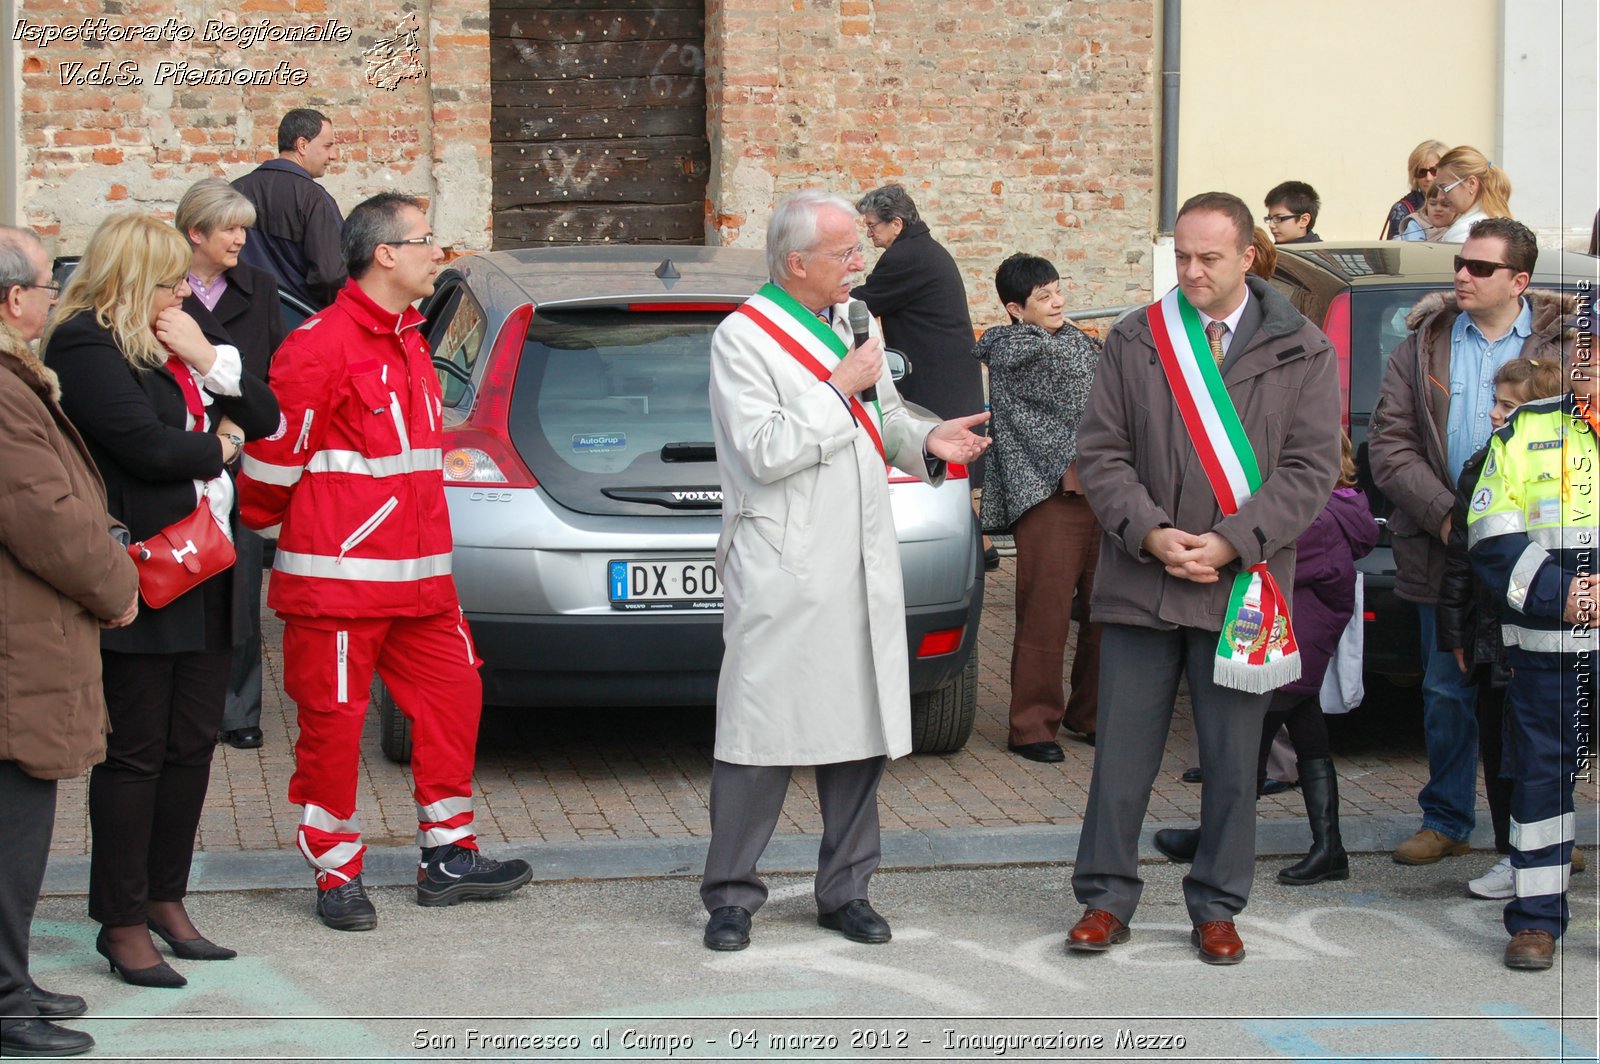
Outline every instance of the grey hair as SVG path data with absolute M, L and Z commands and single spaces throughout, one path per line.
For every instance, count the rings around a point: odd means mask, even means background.
M 4 298 L 12 287 L 37 284 L 37 268 L 28 253 L 33 249 L 43 250 L 43 244 L 34 230 L 6 225 L 0 225 L 0 298 Z
M 349 277 L 359 279 L 367 273 L 372 265 L 377 247 L 384 242 L 405 239 L 405 227 L 401 220 L 403 209 L 409 206 L 426 215 L 426 207 L 420 199 L 395 192 L 384 192 L 369 198 L 356 206 L 346 218 L 341 233 L 341 249 Z
M 895 183 L 871 191 L 862 196 L 855 206 L 857 210 L 863 217 L 889 223 L 899 218 L 907 227 L 921 220 L 915 204 L 902 185 Z
M 766 236 L 766 252 L 768 271 L 774 280 L 783 280 L 789 277 L 787 261 L 791 253 L 811 251 L 817 240 L 817 216 L 823 209 L 831 207 L 853 217 L 855 209 L 844 197 L 818 189 L 802 189 L 788 196 L 779 203 L 769 221 Z
M 187 239 L 190 229 L 198 229 L 203 236 L 209 236 L 218 230 L 236 225 L 253 226 L 257 215 L 254 205 L 241 193 L 224 179 L 212 177 L 200 180 L 188 189 L 179 202 L 174 217 L 174 225 Z

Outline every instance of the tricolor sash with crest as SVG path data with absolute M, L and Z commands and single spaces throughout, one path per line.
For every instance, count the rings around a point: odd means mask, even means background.
M 736 311 L 749 318 L 786 351 L 791 357 L 820 381 L 827 382 L 834 366 L 848 354 L 849 349 L 843 340 L 814 314 L 776 284 L 768 282 Z M 881 459 L 886 455 L 882 438 L 882 410 L 878 401 L 864 405 L 857 396 L 847 396 L 848 405 L 858 424 L 865 428 Z
M 1262 477 L 1251 445 L 1209 347 L 1199 314 L 1176 288 L 1146 310 L 1153 340 L 1183 422 L 1223 513 L 1230 516 L 1260 488 Z M 1218 685 L 1254 693 L 1265 693 L 1300 678 L 1301 665 L 1286 601 L 1264 560 L 1235 576 L 1219 640 L 1213 678 Z

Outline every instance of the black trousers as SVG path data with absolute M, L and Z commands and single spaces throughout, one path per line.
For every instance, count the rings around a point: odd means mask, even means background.
M 4 856 L 0 858 L 0 1027 L 38 1015 L 29 996 L 29 947 L 31 923 L 42 882 L 51 841 L 58 783 L 29 776 L 14 761 L 0 761 L 0 810 L 4 810 L 6 842 Z
M 1280 690 L 1274 692 L 1263 725 L 1258 755 L 1258 780 L 1266 777 L 1266 765 L 1273 740 L 1282 726 L 1286 725 L 1298 762 L 1332 758 L 1327 728 L 1320 702 L 1320 693 L 1293 693 Z
M 1506 688 L 1496 686 L 1486 678 L 1479 682 L 1476 706 L 1480 755 L 1496 850 L 1500 854 L 1510 854 L 1509 827 L 1513 781 L 1505 761 L 1505 721 Z
M 92 769 L 89 787 L 89 808 L 92 843 L 89 896 L 90 916 L 107 927 L 144 924 L 147 900 L 176 901 L 185 897 L 196 833 L 209 781 L 209 772 L 223 710 L 231 663 L 231 649 L 223 648 L 178 654 L 126 654 L 102 651 L 103 683 L 111 724 L 106 761 Z

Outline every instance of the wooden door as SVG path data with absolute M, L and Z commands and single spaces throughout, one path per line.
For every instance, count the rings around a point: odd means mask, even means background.
M 491 125 L 495 248 L 601 243 L 703 243 L 705 198 L 709 158 L 705 113 L 703 0 L 491 0 Z

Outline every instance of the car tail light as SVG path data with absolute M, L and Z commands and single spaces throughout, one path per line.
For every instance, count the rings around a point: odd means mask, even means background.
M 921 658 L 951 654 L 959 649 L 964 633 L 964 626 L 955 628 L 931 631 L 923 635 L 918 647 L 916 657 Z
M 1350 397 L 1352 341 L 1351 296 L 1349 290 L 1338 294 L 1331 302 L 1326 313 L 1322 328 L 1336 350 L 1341 398 L 1341 426 L 1348 435 L 1350 429 Z
M 509 437 L 509 406 L 533 309 L 532 304 L 524 304 L 508 316 L 490 353 L 490 361 L 474 408 L 467 421 L 447 432 L 443 464 L 445 485 L 496 483 L 519 488 L 537 487 L 537 480 L 521 459 Z
M 1363 611 L 1363 622 L 1372 622 L 1378 620 L 1375 611 Z

